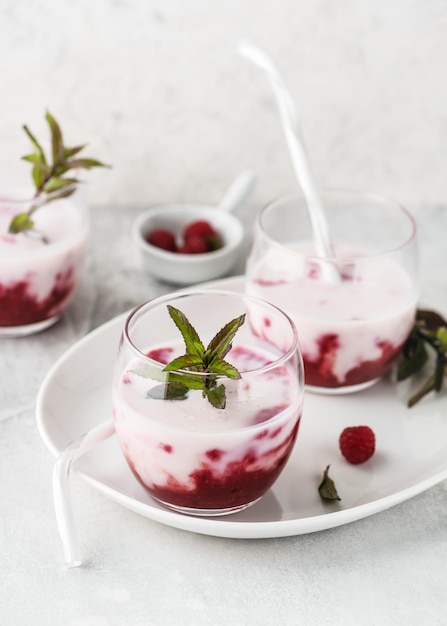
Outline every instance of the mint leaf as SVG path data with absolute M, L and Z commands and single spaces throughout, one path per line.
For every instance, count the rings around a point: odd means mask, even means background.
M 325 500 L 329 500 L 333 501 L 336 500 L 340 501 L 341 499 L 338 495 L 335 485 L 334 481 L 330 478 L 328 473 L 330 466 L 329 464 L 324 471 L 322 480 L 318 488 L 319 493 L 321 498 Z
M 231 348 L 231 343 L 238 330 L 243 324 L 245 320 L 245 314 L 244 314 L 226 324 L 215 336 L 210 342 L 206 351 L 205 358 L 209 364 L 215 357 L 224 358 Z
M 147 396 L 153 399 L 168 400 L 185 400 L 189 389 L 186 385 L 180 383 L 174 382 L 168 382 L 156 386 L 152 388 L 147 392 Z
M 46 163 L 46 157 L 43 148 L 34 136 L 26 125 L 24 125 L 23 128 L 25 132 L 28 136 L 32 144 L 37 155 L 42 163 Z
M 204 346 L 194 328 L 186 317 L 182 312 L 171 305 L 167 305 L 170 316 L 181 333 L 185 344 L 186 348 L 188 354 L 201 356 L 204 354 L 205 350 Z
M 210 403 L 211 403 L 213 407 L 220 409 L 224 409 L 226 405 L 226 399 L 225 388 L 223 384 L 218 385 L 220 386 L 204 390 L 202 395 L 207 398 Z
M 49 127 L 51 138 L 51 145 L 52 163 L 47 157 L 42 146 L 27 126 L 22 126 L 31 142 L 34 152 L 21 158 L 32 164 L 32 178 L 35 189 L 34 197 L 27 214 L 29 218 L 40 207 L 54 200 L 68 197 L 73 194 L 79 181 L 77 178 L 62 178 L 66 172 L 73 169 L 90 169 L 94 167 L 109 167 L 96 159 L 86 158 L 69 159 L 84 149 L 87 143 L 70 148 L 65 147 L 61 127 L 49 111 L 46 111 L 45 117 Z M 27 222 L 22 218 L 15 222 L 13 217 L 9 227 L 9 232 L 13 234 L 33 229 L 33 222 L 30 218 Z M 43 241 L 48 242 L 44 235 L 35 232 Z M 20 222 L 20 230 L 16 230 L 18 222 Z
M 22 213 L 15 216 L 12 220 L 9 227 L 9 232 L 13 234 L 18 234 L 18 233 L 33 229 L 34 223 L 27 213 Z
M 50 128 L 51 136 L 52 155 L 53 159 L 53 164 L 57 163 L 64 159 L 64 148 L 63 141 L 62 132 L 59 125 L 55 119 L 48 110 L 45 116 Z
M 181 356 L 174 359 L 168 364 L 165 366 L 164 371 L 173 371 L 183 369 L 187 369 L 193 367 L 202 367 L 202 359 L 199 355 L 189 354 L 185 355 Z
M 226 324 L 215 336 L 209 344 L 206 350 L 196 331 L 185 315 L 181 311 L 170 305 L 166 305 L 174 323 L 181 332 L 186 348 L 186 354 L 175 358 L 165 366 L 164 371 L 169 372 L 169 380 L 181 382 L 192 389 L 202 389 L 202 395 L 216 408 L 223 409 L 226 405 L 225 387 L 222 383 L 217 386 L 217 381 L 222 377 L 237 379 L 241 377 L 239 372 L 234 366 L 227 362 L 223 358 L 231 348 L 231 343 L 236 333 L 245 320 L 245 314 L 238 317 Z M 191 374 L 176 374 L 180 370 L 190 370 Z
M 411 333 L 401 350 L 400 361 L 397 367 L 397 380 L 400 381 L 410 377 L 422 371 L 427 364 L 434 365 L 431 373 L 428 378 L 416 393 L 411 396 L 407 403 L 408 407 L 412 407 L 431 392 L 439 393 L 442 389 L 447 372 L 447 322 L 442 315 L 434 311 L 423 309 L 418 309 L 415 322 Z M 434 359 L 430 359 L 430 353 Z
M 214 373 L 233 379 L 240 379 L 241 377 L 239 372 L 234 366 L 227 362 L 217 357 L 215 357 L 211 362 L 208 369 Z

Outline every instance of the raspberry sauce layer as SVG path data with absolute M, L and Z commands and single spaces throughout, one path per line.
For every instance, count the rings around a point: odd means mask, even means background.
M 65 305 L 74 289 L 73 270 L 71 267 L 65 274 L 58 273 L 53 286 L 48 296 L 41 300 L 32 294 L 30 281 L 20 281 L 10 286 L 0 285 L 0 326 L 12 327 L 36 323 L 50 318 L 58 314 L 64 309 Z

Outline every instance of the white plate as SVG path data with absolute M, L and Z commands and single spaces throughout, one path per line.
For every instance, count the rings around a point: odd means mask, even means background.
M 238 514 L 219 518 L 197 518 L 171 512 L 155 502 L 136 480 L 123 459 L 115 436 L 88 453 L 76 463 L 76 469 L 97 490 L 118 503 L 142 515 L 162 523 L 182 529 L 215 536 L 239 538 L 265 538 L 304 534 L 342 525 L 382 511 L 416 495 L 447 477 L 447 397 L 428 398 L 412 409 L 406 409 L 403 386 L 384 380 L 365 391 L 350 396 L 321 396 L 308 394 L 305 399 L 304 412 L 297 443 L 287 466 L 274 487 L 255 505 Z M 79 341 L 58 361 L 48 374 L 39 392 L 37 402 L 37 422 L 40 433 L 47 446 L 56 455 L 70 443 L 94 426 L 111 417 L 111 381 L 113 365 L 125 314 L 102 326 Z M 359 466 L 349 465 L 338 452 L 338 437 L 344 426 L 368 424 L 375 430 L 377 442 L 377 452 L 369 462 Z M 317 489 L 324 469 L 328 465 L 341 497 L 341 502 L 325 502 L 320 499 Z M 237 277 L 206 284 L 235 291 L 244 290 L 244 278 Z

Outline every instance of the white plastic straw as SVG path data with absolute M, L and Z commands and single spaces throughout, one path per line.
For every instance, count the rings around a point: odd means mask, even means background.
M 109 420 L 92 429 L 87 433 L 73 442 L 62 451 L 56 460 L 53 471 L 53 495 L 57 524 L 62 543 L 65 562 L 68 567 L 77 567 L 82 564 L 77 530 L 73 512 L 72 501 L 69 486 L 70 469 L 75 460 L 111 436 L 114 432 L 113 420 Z
M 244 56 L 266 72 L 272 85 L 276 99 L 284 132 L 291 158 L 294 171 L 306 200 L 313 230 L 315 247 L 318 256 L 325 258 L 334 258 L 335 256 L 325 213 L 315 181 L 297 120 L 294 104 L 277 69 L 271 59 L 260 49 L 246 42 L 241 42 L 238 49 L 239 53 Z M 328 279 L 336 281 L 340 278 L 333 264 L 325 262 L 323 269 Z

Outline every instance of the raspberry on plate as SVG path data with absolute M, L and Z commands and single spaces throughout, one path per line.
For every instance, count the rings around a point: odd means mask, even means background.
M 347 461 L 352 464 L 360 464 L 372 457 L 375 451 L 375 435 L 373 431 L 369 426 L 362 425 L 345 428 L 340 435 L 339 442 L 340 451 Z
M 208 221 L 204 220 L 198 220 L 187 225 L 183 233 L 183 237 L 185 241 L 186 241 L 192 237 L 200 237 L 204 238 L 209 237 L 216 237 L 217 235 L 215 230 Z
M 159 248 L 163 249 L 167 251 L 176 252 L 177 250 L 176 242 L 175 237 L 172 232 L 166 229 L 153 229 L 147 236 L 147 241 L 152 245 Z

